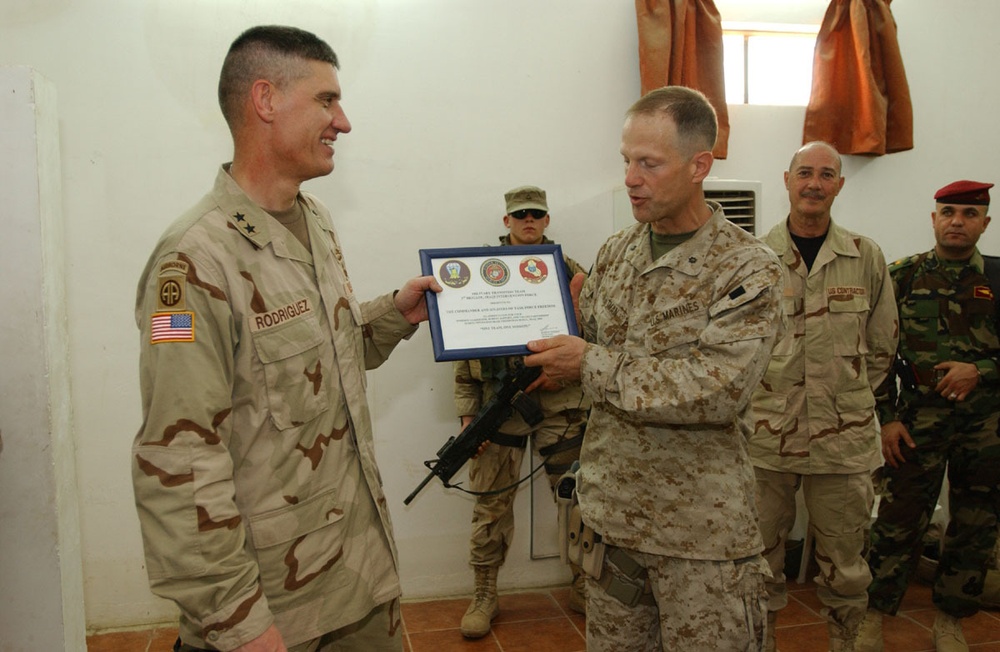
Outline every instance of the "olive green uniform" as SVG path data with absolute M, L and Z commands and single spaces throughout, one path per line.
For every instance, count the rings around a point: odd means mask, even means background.
M 890 266 L 899 309 L 900 325 L 899 356 L 903 362 L 877 391 L 877 407 L 881 423 L 899 420 L 906 426 L 917 447 L 900 446 L 907 461 L 896 468 L 886 465 L 881 469 L 884 485 L 877 520 L 873 526 L 868 561 L 874 578 L 869 590 L 869 605 L 884 613 L 896 614 L 920 554 L 922 541 L 937 501 L 946 469 L 949 477 L 949 518 L 932 597 L 939 609 L 959 619 L 976 613 L 987 565 L 996 540 L 1000 469 L 1000 440 L 997 436 L 997 419 L 1000 401 L 997 391 L 997 358 L 1000 353 L 993 292 L 984 273 L 984 262 L 977 250 L 969 261 L 953 262 L 938 258 L 933 251 L 898 261 Z M 982 376 L 974 390 L 962 402 L 950 401 L 935 392 L 934 364 L 947 361 L 974 363 Z

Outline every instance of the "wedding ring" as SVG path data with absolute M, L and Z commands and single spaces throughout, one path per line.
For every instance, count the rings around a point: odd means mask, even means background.
M 951 400 L 955 400 L 956 399 L 958 395 L 956 393 L 951 393 L 949 396 L 950 401 Z

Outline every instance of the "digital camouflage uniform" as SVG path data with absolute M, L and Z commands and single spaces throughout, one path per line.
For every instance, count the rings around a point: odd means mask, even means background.
M 650 649 L 638 646 L 654 636 L 663 650 L 743 649 L 760 645 L 764 630 L 767 567 L 760 555 L 763 547 L 756 521 L 753 471 L 747 450 L 749 398 L 764 372 L 780 323 L 781 268 L 774 254 L 758 240 L 726 220 L 719 204 L 708 202 L 714 215 L 688 240 L 654 262 L 651 257 L 649 224 L 638 223 L 615 234 L 603 245 L 580 297 L 586 346 L 581 365 L 581 385 L 594 402 L 583 446 L 577 488 L 584 522 L 601 535 L 606 543 L 623 549 L 648 570 L 656 604 L 602 611 L 612 600 L 596 582 L 588 580 L 587 650 Z M 715 579 L 705 582 L 706 573 L 676 571 L 707 567 Z
M 983 259 L 977 250 L 969 261 L 953 262 L 939 259 L 933 251 L 900 260 L 890 266 L 899 309 L 900 325 L 899 355 L 906 364 L 899 376 L 891 374 L 879 389 L 877 407 L 881 423 L 899 420 L 906 426 L 917 448 L 900 447 L 907 461 L 896 468 L 886 465 L 881 470 L 884 485 L 868 558 L 874 579 L 869 589 L 869 605 L 887 614 L 896 614 L 921 551 L 923 538 L 940 493 L 946 466 L 948 471 L 950 520 L 945 533 L 932 598 L 940 610 L 959 619 L 976 613 L 988 560 L 993 549 L 997 530 L 998 486 L 1000 479 L 1000 441 L 997 437 L 997 415 L 1000 403 L 997 393 L 997 358 L 999 351 L 993 294 L 984 272 Z M 934 364 L 947 361 L 974 363 L 982 376 L 974 390 L 962 402 L 950 401 L 935 392 Z
M 760 525 L 772 578 L 768 583 L 769 611 L 778 611 L 788 605 L 784 573 L 785 544 L 795 520 L 795 493 L 802 482 L 819 568 L 817 591 L 834 635 L 849 641 L 865 613 L 870 573 L 863 557 L 873 505 L 871 471 L 879 465 L 879 428 L 875 416 L 874 392 L 889 371 L 896 348 L 898 323 L 891 282 L 882 252 L 874 242 L 832 223 L 810 271 L 788 232 L 787 220 L 780 222 L 763 239 L 781 259 L 785 273 L 783 301 L 787 330 L 775 345 L 767 370 L 753 396 L 754 431 L 748 446 L 756 471 Z
M 538 403 L 544 416 L 543 422 L 530 427 L 516 411 L 499 430 L 501 434 L 522 437 L 532 435 L 536 451 L 582 436 L 590 403 L 584 396 L 579 385 L 575 384 L 556 391 L 535 390 L 531 395 Z M 514 531 L 513 504 L 516 492 L 506 491 L 498 494 L 476 497 L 472 521 L 473 527 L 470 542 L 470 563 L 474 566 L 500 567 L 504 562 Z M 458 416 L 475 415 L 497 392 L 496 378 L 503 369 L 513 362 L 513 357 L 454 362 L 455 381 L 454 396 Z M 500 445 L 491 445 L 469 464 L 469 484 L 472 491 L 490 491 L 513 485 L 518 479 L 525 448 Z M 579 439 L 577 445 L 545 457 L 545 463 L 550 485 L 554 487 L 561 476 L 579 456 Z M 563 255 L 568 278 L 585 270 L 572 259 Z M 509 236 L 502 236 L 500 245 L 510 245 Z M 555 244 L 544 236 L 542 244 Z
M 379 365 L 414 329 L 395 308 L 390 294 L 362 305 L 354 297 L 328 211 L 309 195 L 300 195 L 308 224 L 311 253 L 284 227 L 253 203 L 222 169 L 212 191 L 168 229 L 153 252 L 137 289 L 136 320 L 141 332 L 140 376 L 144 418 L 132 451 L 134 487 L 151 589 L 180 607 L 180 634 L 187 645 L 230 650 L 259 636 L 273 621 L 289 647 L 362 620 L 378 605 L 391 604 L 390 647 L 400 647 L 397 561 L 388 512 L 375 457 L 370 416 L 365 394 L 365 370 Z M 162 331 L 163 314 L 173 331 Z

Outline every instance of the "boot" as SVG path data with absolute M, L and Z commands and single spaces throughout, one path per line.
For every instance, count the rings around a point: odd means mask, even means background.
M 864 618 L 858 618 L 858 613 L 852 610 L 845 614 L 838 614 L 835 610 L 824 608 L 822 613 L 828 618 L 827 627 L 830 652 L 854 652 L 856 640 Z M 843 622 L 839 618 L 846 618 Z
M 984 586 L 980 598 L 981 607 L 989 609 L 996 609 L 1000 608 L 1000 571 L 991 569 L 987 571 L 984 582 Z
M 586 615 L 586 584 L 584 575 L 582 569 L 578 566 L 574 564 L 569 564 L 573 573 L 573 577 L 569 599 L 569 608 L 573 611 L 580 614 Z
M 473 599 L 462 619 L 460 628 L 461 634 L 467 638 L 480 638 L 486 635 L 491 630 L 491 622 L 499 613 L 496 583 L 498 568 L 487 566 L 474 566 L 475 576 L 475 590 Z
M 933 631 L 935 646 L 937 652 L 968 652 L 969 649 L 963 634 L 960 620 L 939 610 L 933 625 Z
M 882 631 L 883 613 L 875 609 L 869 608 L 859 628 L 854 643 L 854 648 L 855 652 L 883 652 L 883 636 Z
M 845 630 L 838 626 L 828 625 L 829 652 L 855 652 L 855 641 L 856 635 L 845 634 Z
M 767 611 L 767 625 L 764 652 L 776 652 L 776 623 L 777 611 Z

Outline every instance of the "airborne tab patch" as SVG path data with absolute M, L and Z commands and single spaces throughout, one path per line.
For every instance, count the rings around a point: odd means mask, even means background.
M 195 342 L 194 325 L 194 312 L 174 312 L 172 313 L 154 313 L 151 317 L 151 334 L 150 343 L 155 344 L 169 342 Z
M 157 311 L 185 311 L 186 278 L 189 268 L 188 263 L 178 260 L 167 260 L 160 265 L 158 277 L 157 300 Z

